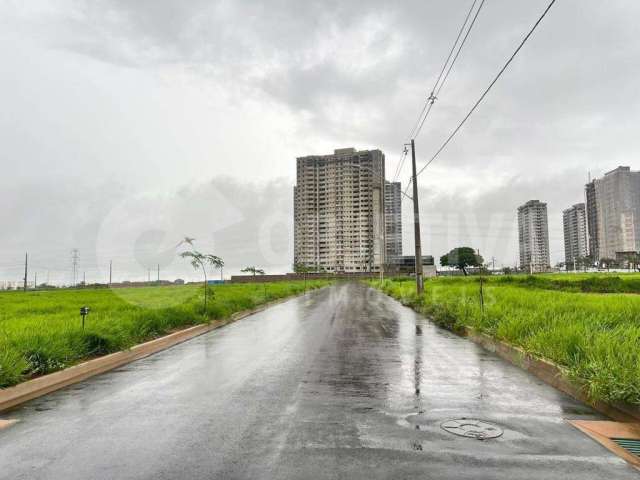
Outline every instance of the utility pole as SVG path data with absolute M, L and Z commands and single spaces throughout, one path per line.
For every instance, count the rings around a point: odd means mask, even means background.
M 23 286 L 24 288 L 25 293 L 27 289 L 28 267 L 28 253 L 25 253 L 25 259 L 24 278 L 24 284 Z
M 34 290 L 37 290 L 37 272 L 35 272 L 34 275 Z
M 158 263 L 157 268 L 157 281 L 159 285 L 160 282 L 160 266 Z
M 415 243 L 415 265 L 416 287 L 417 294 L 420 295 L 424 292 L 422 259 L 421 248 L 421 240 L 419 214 L 418 192 L 416 167 L 415 146 L 414 139 L 411 139 L 412 163 L 413 198 L 414 227 Z
M 86 287 L 86 272 L 83 272 L 83 288 Z
M 109 285 L 113 284 L 112 283 L 112 260 L 110 260 L 109 271 Z

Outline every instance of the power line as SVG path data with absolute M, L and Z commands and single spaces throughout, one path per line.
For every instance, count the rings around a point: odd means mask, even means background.
M 465 29 L 474 10 L 478 0 L 473 0 L 472 4 L 467 13 L 448 54 L 428 97 L 423 106 L 412 129 L 411 129 L 408 140 L 413 139 L 419 134 L 429 114 L 461 51 L 465 43 L 483 5 L 486 0 L 482 0 L 461 42 L 459 41 Z M 403 150 L 404 155 L 399 160 L 396 168 L 396 172 L 394 176 L 394 182 L 401 172 L 407 155 L 406 146 Z M 403 196 L 409 198 L 407 194 L 408 189 L 412 183 L 408 183 L 407 188 L 403 192 Z
M 421 131 L 423 125 L 431 110 L 455 63 L 475 23 L 479 13 L 486 0 L 482 0 L 472 20 L 467 29 L 461 43 L 460 38 L 466 27 L 470 17 L 478 0 L 474 0 L 468 12 L 449 53 L 445 61 L 428 98 L 425 103 L 415 125 L 410 134 L 410 139 L 415 139 Z M 456 49 L 458 47 L 453 60 L 451 60 L 453 53 Z
M 466 122 L 477 108 L 497 81 L 508 67 L 530 37 L 544 18 L 556 1 L 557 0 L 552 0 L 530 30 L 522 40 L 516 49 L 488 86 L 466 115 L 428 162 L 419 170 L 416 176 L 421 174 L 439 155 L 443 151 L 453 138 Z
M 415 138 L 419 135 L 435 101 L 438 97 L 461 51 L 469 35 L 486 0 L 482 0 L 460 44 L 452 61 L 449 66 L 445 75 L 442 81 L 435 92 L 431 94 L 429 107 L 418 128 L 412 138 Z
M 394 183 L 397 179 L 401 171 L 402 166 L 407 155 L 407 151 L 406 147 L 403 147 L 403 149 L 401 153 L 398 161 L 396 165 L 396 168 L 392 182 L 393 181 Z
M 482 0 L 481 4 L 480 4 L 464 37 L 442 81 L 436 92 L 436 97 L 438 96 L 444 85 L 457 59 L 460 54 L 465 43 L 485 2 L 485 0 Z

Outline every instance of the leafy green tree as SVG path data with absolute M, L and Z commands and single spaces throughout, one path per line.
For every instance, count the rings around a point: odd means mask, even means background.
M 611 258 L 601 258 L 599 261 L 600 268 L 606 268 L 608 272 L 611 267 L 616 268 L 617 266 L 616 260 Z
M 304 291 L 306 294 L 307 279 L 307 275 L 310 271 L 311 273 L 311 269 L 312 268 L 307 265 L 300 263 L 296 263 L 293 267 L 295 273 L 299 274 L 303 274 L 304 278 Z
M 456 268 L 462 271 L 466 277 L 467 274 L 468 276 L 467 267 L 479 267 L 483 265 L 484 261 L 482 257 L 471 247 L 458 247 L 453 249 L 448 253 L 440 257 L 440 264 L 443 266 L 447 266 Z
M 318 264 L 313 264 L 309 265 L 300 263 L 295 263 L 293 266 L 294 273 L 300 273 L 304 274 L 309 273 L 326 273 L 327 269 L 323 266 Z
M 212 254 L 204 254 L 196 250 L 195 249 L 193 243 L 195 239 L 187 237 L 181 243 L 185 243 L 191 246 L 191 250 L 185 251 L 180 254 L 181 257 L 189 259 L 194 269 L 202 271 L 204 278 L 204 310 L 206 315 L 207 308 L 208 286 L 206 267 L 208 265 L 218 268 L 222 268 L 224 265 L 224 261 L 219 257 Z
M 293 269 L 294 273 L 300 273 L 305 274 L 310 272 L 310 268 L 306 265 L 301 263 L 296 263 L 293 265 Z
M 251 273 L 254 277 L 257 275 L 264 275 L 265 271 L 262 269 L 257 268 L 254 266 L 248 266 L 241 270 L 241 272 L 246 273 Z

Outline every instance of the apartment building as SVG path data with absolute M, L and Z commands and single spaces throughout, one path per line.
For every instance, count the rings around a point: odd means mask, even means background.
M 379 150 L 357 151 L 353 148 L 336 149 L 333 154 L 297 157 L 297 183 L 294 189 L 294 264 L 301 264 L 330 272 L 350 272 L 379 271 L 385 260 L 385 223 L 384 219 L 385 187 L 385 155 Z
M 620 254 L 640 251 L 640 172 L 631 170 L 629 166 L 621 166 L 605 174 L 602 178 L 596 179 L 586 187 L 587 200 L 591 194 L 596 197 L 592 207 L 588 209 L 588 223 L 590 230 L 593 224 L 594 231 L 589 233 L 589 238 L 595 237 L 595 242 L 597 249 L 597 259 L 614 259 Z
M 565 247 L 565 263 L 568 269 L 575 269 L 575 261 L 588 255 L 587 232 L 586 211 L 584 203 L 579 203 L 563 211 L 564 249 Z
M 402 194 L 400 182 L 385 182 L 385 201 L 384 205 L 385 213 L 385 223 L 386 233 L 385 237 L 386 243 L 386 260 L 387 264 L 391 263 L 396 258 L 400 258 L 402 254 Z
M 598 230 L 598 221 L 596 195 L 595 184 L 595 180 L 590 182 L 585 185 L 586 214 L 587 224 L 588 252 L 594 262 L 598 261 L 599 257 Z
M 519 247 L 520 261 L 521 268 L 534 272 L 540 272 L 548 270 L 550 266 L 548 227 L 547 204 L 536 200 L 530 200 L 518 208 Z

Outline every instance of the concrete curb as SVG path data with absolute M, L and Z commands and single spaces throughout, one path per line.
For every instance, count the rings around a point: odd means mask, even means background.
M 108 371 L 166 349 L 241 319 L 305 294 L 301 293 L 265 303 L 254 309 L 233 313 L 229 319 L 193 326 L 135 346 L 128 350 L 121 351 L 84 362 L 54 373 L 33 379 L 5 389 L 0 389 L 0 412 L 86 379 Z
M 561 367 L 549 361 L 534 356 L 517 347 L 470 328 L 466 326 L 462 335 L 468 338 L 485 349 L 496 354 L 503 359 L 525 370 L 551 386 L 590 406 L 602 414 L 621 422 L 638 422 L 640 418 L 640 409 L 631 405 L 611 404 L 599 401 L 592 401 L 582 389 L 571 381 Z

